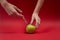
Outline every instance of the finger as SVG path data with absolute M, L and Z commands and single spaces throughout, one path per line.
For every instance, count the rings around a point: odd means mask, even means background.
M 10 12 L 6 12 L 9 14 L 7 15 L 12 15 L 14 13 Z
M 23 15 L 23 19 L 27 25 L 27 21 Z
M 34 19 L 33 15 L 30 23 L 31 24 L 32 24 L 34 20 Z
M 40 23 L 36 22 L 36 28 L 38 28 L 39 24 Z
M 26 24 L 27 22 L 25 18 L 22 14 L 19 14 L 16 10 L 15 12 L 17 15 L 22 17 L 25 22 Z
M 22 10 L 15 6 L 14 7 L 15 9 L 22 13 Z
M 35 24 L 37 28 L 38 28 L 38 27 L 40 23 L 40 18 L 38 18 L 40 17 L 36 18 L 36 24 Z
M 35 24 L 37 28 L 38 28 L 38 27 L 40 23 L 39 21 L 36 21 L 36 24 Z
M 23 15 L 19 13 L 15 10 L 16 15 L 17 15 L 21 17 L 23 17 Z
M 39 17 L 38 18 L 38 22 L 40 25 L 40 21 L 41 21 Z

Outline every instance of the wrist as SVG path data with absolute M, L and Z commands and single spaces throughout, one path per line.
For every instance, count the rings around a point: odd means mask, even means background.
M 33 15 L 38 15 L 38 13 L 34 12 L 33 11 Z
M 37 14 L 36 15 L 40 13 L 35 11 L 34 10 L 33 14 Z
M 33 12 L 33 13 L 38 14 L 39 14 L 39 11 L 41 11 L 36 9 L 36 7 Z
M 8 2 L 5 0 L 1 0 L 0 3 L 1 4 L 6 4 Z

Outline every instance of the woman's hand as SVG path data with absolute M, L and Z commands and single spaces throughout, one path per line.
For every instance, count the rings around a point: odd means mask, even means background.
M 9 15 L 16 14 L 18 16 L 22 17 L 26 24 L 27 22 L 25 18 L 22 14 L 22 10 L 17 7 L 14 5 L 6 1 L 2 2 L 1 1 L 1 5 L 8 14 Z
M 40 16 L 39 18 L 38 13 L 33 13 L 32 16 L 30 24 L 32 24 L 35 19 L 36 23 L 36 25 L 35 23 L 36 27 L 37 29 L 40 23 Z
M 40 9 L 41 8 L 43 3 L 44 3 L 44 0 L 38 0 L 35 8 L 33 12 L 31 22 L 30 21 L 31 25 L 35 19 L 36 21 L 36 25 L 37 29 L 39 24 L 40 24 L 40 20 L 41 21 L 39 16 L 38 16 Z
M 22 13 L 22 10 L 15 6 L 16 6 L 6 1 L 6 2 L 2 2 L 1 5 L 8 14 L 8 15 L 11 15 L 15 13 L 16 15 L 18 15 L 18 16 L 24 16 L 21 14 Z M 19 10 L 17 11 L 17 10 Z M 18 12 L 18 11 L 20 11 Z M 20 12 L 20 13 L 19 12 Z

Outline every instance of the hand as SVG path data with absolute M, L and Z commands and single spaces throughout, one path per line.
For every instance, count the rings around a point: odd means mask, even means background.
M 26 24 L 27 22 L 25 18 L 21 13 L 23 13 L 21 12 L 23 11 L 14 5 L 10 3 L 9 4 L 6 0 L 6 2 L 2 2 L 1 5 L 5 10 L 8 14 L 9 15 L 11 15 L 15 13 L 17 15 L 21 17 L 22 17 Z M 19 11 L 19 12 L 18 13 L 18 11 Z
M 1 5 L 8 14 L 8 15 L 11 15 L 11 14 L 15 13 L 16 15 L 18 15 L 18 16 L 23 16 L 22 14 L 19 14 L 22 13 L 22 10 L 19 9 L 18 7 L 16 7 L 16 6 L 10 3 L 8 3 L 7 1 L 3 3 L 2 1 Z M 17 11 L 17 10 L 19 10 Z M 18 11 L 20 11 L 18 12 Z M 19 13 L 19 12 L 21 12 Z
M 36 25 L 35 23 L 37 29 L 40 23 L 40 16 L 39 18 L 38 13 L 34 13 L 33 12 L 32 17 L 30 24 L 32 24 L 35 19 L 36 21 Z

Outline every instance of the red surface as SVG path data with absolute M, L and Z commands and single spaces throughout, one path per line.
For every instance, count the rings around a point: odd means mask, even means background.
M 42 7 L 39 15 L 41 18 L 41 23 L 38 29 L 37 28 L 37 32 L 34 34 L 28 34 L 24 33 L 25 29 L 24 31 L 26 25 L 22 19 L 20 19 L 22 18 L 15 15 L 11 16 L 8 16 L 7 14 L 1 6 L 0 7 L 0 40 L 60 40 L 60 7 L 59 3 L 60 5 L 60 0 L 45 0 L 43 7 Z M 8 0 L 10 3 L 15 4 L 15 5 L 23 10 L 23 13 L 26 18 L 29 24 L 29 21 L 30 23 L 32 13 L 34 9 L 35 5 L 37 1 L 38 0 L 17 0 L 19 1 L 15 0 L 10 1 L 12 0 Z

